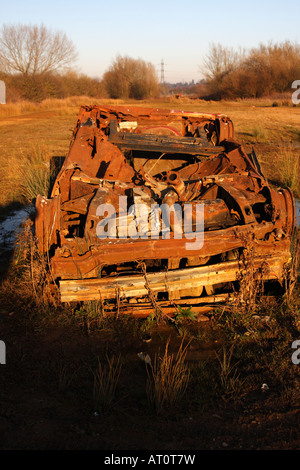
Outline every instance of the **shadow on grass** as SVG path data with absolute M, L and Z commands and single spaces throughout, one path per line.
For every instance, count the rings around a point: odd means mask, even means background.
M 16 201 L 0 207 L 0 280 L 2 281 L 6 276 L 12 262 L 14 253 L 17 234 L 23 223 L 28 219 L 34 217 L 34 204 L 30 205 Z

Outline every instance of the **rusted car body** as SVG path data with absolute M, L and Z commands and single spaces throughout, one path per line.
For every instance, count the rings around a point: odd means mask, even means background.
M 49 197 L 39 196 L 36 201 L 36 234 L 40 251 L 47 254 L 50 263 L 51 275 L 59 287 L 62 302 L 100 300 L 109 308 L 146 316 L 155 306 L 171 312 L 174 305 L 192 305 L 200 310 L 207 304 L 224 301 L 232 290 L 238 288 L 238 277 L 241 271 L 243 254 L 248 242 L 254 246 L 252 263 L 257 271 L 262 273 L 265 281 L 282 279 L 284 269 L 290 261 L 290 245 L 295 222 L 295 206 L 292 194 L 288 189 L 275 190 L 271 188 L 262 173 L 254 152 L 247 154 L 239 143 L 235 141 L 233 124 L 228 116 L 137 107 L 83 106 L 80 110 L 69 151 L 56 177 Z

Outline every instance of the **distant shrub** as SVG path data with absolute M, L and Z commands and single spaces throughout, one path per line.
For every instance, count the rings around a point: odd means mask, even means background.
M 137 99 L 146 99 L 159 93 L 159 85 L 154 66 L 150 63 L 145 62 L 141 59 L 134 59 L 126 56 L 124 57 L 118 56 L 103 77 L 103 82 L 106 90 L 110 98 L 119 98 L 126 99 L 130 98 Z

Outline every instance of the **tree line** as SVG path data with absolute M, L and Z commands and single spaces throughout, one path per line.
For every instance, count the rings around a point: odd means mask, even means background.
M 293 81 L 300 78 L 300 45 L 286 41 L 278 44 L 271 43 L 267 45 L 262 44 L 247 51 L 224 47 L 220 44 L 211 44 L 203 66 L 209 93 L 217 99 L 260 97 L 267 96 L 278 93 L 291 92 L 291 85 Z
M 40 101 L 48 97 L 63 98 L 76 95 L 87 95 L 93 97 L 101 97 L 142 99 L 151 97 L 159 94 L 159 83 L 154 66 L 145 60 L 118 56 L 112 63 L 101 79 L 91 77 L 74 71 L 71 67 L 77 57 L 76 48 L 63 32 L 59 31 L 54 32 L 44 26 L 20 25 L 3 25 L 0 31 L 0 79 L 5 81 L 7 89 L 7 101 L 15 101 L 22 99 Z
M 108 96 L 101 80 L 95 79 L 73 71 L 68 71 L 61 73 L 54 71 L 50 71 L 41 74 L 29 75 L 25 75 L 18 73 L 6 73 L 0 72 L 0 80 L 4 81 L 6 85 L 6 98 L 7 102 L 16 102 L 20 100 L 27 100 L 35 102 L 39 102 L 47 98 L 58 98 L 62 99 L 72 96 L 88 96 L 98 98 Z
M 162 93 L 174 92 L 173 87 L 165 85 L 161 88 L 155 68 L 150 62 L 125 56 L 117 56 L 101 78 L 92 78 L 84 74 L 76 72 L 72 68 L 77 56 L 76 48 L 62 31 L 52 31 L 44 26 L 20 25 L 3 25 L 0 31 L 0 80 L 6 81 L 7 101 L 17 101 L 21 99 L 40 101 L 48 97 L 61 98 L 82 95 L 99 98 L 142 99 L 154 97 Z M 293 81 L 300 78 L 300 45 L 286 41 L 278 44 L 261 45 L 248 51 L 234 49 L 225 47 L 220 44 L 211 44 L 201 69 L 206 79 L 197 84 L 184 88 L 184 92 L 201 98 L 228 99 L 258 97 L 291 91 L 291 85 Z

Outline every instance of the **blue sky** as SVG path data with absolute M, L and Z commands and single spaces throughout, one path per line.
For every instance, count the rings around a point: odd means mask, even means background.
M 136 58 L 141 58 L 155 66 L 160 78 L 160 62 L 164 61 L 165 80 L 170 82 L 198 80 L 202 78 L 201 67 L 210 43 L 221 43 L 223 46 L 246 49 L 270 42 L 278 43 L 287 40 L 300 43 L 300 0 L 292 0 L 288 2 L 278 1 L 254 0 L 246 3 L 241 0 L 215 0 L 211 1 L 193 0 L 154 0 L 150 1 L 124 0 L 105 1 L 101 0 L 54 0 L 46 2 L 35 0 L 0 0 L 0 24 L 42 24 L 53 30 L 62 30 L 74 43 L 78 52 L 78 60 L 75 66 L 77 71 L 93 76 L 101 77 L 118 54 Z

